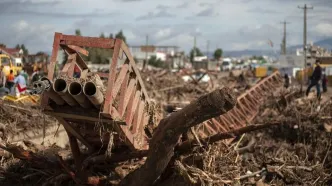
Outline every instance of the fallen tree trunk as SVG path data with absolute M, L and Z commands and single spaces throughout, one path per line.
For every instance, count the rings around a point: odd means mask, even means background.
M 225 87 L 215 91 L 201 97 L 181 110 L 172 114 L 168 117 L 162 120 L 161 121 L 151 141 L 147 159 L 144 165 L 131 173 L 122 180 L 120 184 L 128 186 L 133 185 L 151 185 L 159 177 L 166 167 L 174 154 L 174 149 L 182 133 L 186 132 L 192 127 L 201 123 L 206 120 L 223 114 L 232 109 L 236 103 L 236 99 L 231 90 Z

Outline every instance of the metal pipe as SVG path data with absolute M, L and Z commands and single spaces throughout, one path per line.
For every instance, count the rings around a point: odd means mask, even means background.
M 101 89 L 98 89 L 95 83 L 90 81 L 85 84 L 83 90 L 84 93 L 87 97 L 97 109 L 100 109 L 100 107 L 104 100 L 104 96 L 100 90 Z
M 66 80 L 60 78 L 56 80 L 55 81 L 53 85 L 54 91 L 58 94 L 59 94 L 62 99 L 64 99 L 67 104 L 71 106 L 76 106 L 78 104 L 74 98 L 68 93 L 68 82 L 67 84 Z
M 51 81 L 47 78 L 46 77 L 42 77 L 40 80 L 33 83 L 33 89 L 32 94 L 39 94 L 43 93 L 47 95 L 48 97 L 58 105 L 64 105 L 65 103 L 65 101 L 56 93 L 55 92 L 52 86 L 52 85 Z
M 82 85 L 78 82 L 71 82 L 69 86 L 69 90 L 68 90 L 70 95 L 84 108 L 89 108 L 91 107 L 91 103 L 84 94 L 83 91 Z

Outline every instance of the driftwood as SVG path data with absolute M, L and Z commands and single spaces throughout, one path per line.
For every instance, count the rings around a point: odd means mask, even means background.
M 235 97 L 230 89 L 225 87 L 215 91 L 201 97 L 181 110 L 172 114 L 168 117 L 162 120 L 161 121 L 151 141 L 147 159 L 144 165 L 140 168 L 132 172 L 121 181 L 120 185 L 151 185 L 159 177 L 166 167 L 174 154 L 174 149 L 181 135 L 192 127 L 206 120 L 223 114 L 232 109 L 236 103 Z

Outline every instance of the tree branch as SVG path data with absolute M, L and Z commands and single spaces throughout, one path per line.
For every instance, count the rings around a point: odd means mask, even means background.
M 174 149 L 182 133 L 186 132 L 189 128 L 199 124 L 206 120 L 223 114 L 232 109 L 236 103 L 236 99 L 232 91 L 228 88 L 225 87 L 215 91 L 201 97 L 181 110 L 172 114 L 168 117 L 162 120 L 155 132 L 151 141 L 147 159 L 144 165 L 131 173 L 122 180 L 120 184 L 128 186 L 135 185 L 151 185 L 161 174 L 164 170 L 174 154 Z

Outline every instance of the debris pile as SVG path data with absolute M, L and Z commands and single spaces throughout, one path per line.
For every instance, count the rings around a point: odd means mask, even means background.
M 280 109 L 279 100 L 270 100 L 261 111 L 254 123 L 258 125 L 265 125 L 262 130 L 255 131 L 238 136 L 232 145 L 221 142 L 209 146 L 204 149 L 200 148 L 188 155 L 179 157 L 175 164 L 176 173 L 167 180 L 167 184 L 178 183 L 182 180 L 183 185 L 208 183 L 232 185 L 236 184 L 241 185 L 331 185 L 332 181 L 331 176 L 332 172 L 331 131 L 332 102 L 329 101 L 319 105 L 316 100 L 310 99 L 298 98 L 285 107 L 287 108 Z
M 200 141 L 196 135 L 190 140 L 198 140 L 197 145 L 184 152 L 180 151 L 181 141 L 175 148 L 175 154 L 171 159 L 165 170 L 154 185 L 201 185 L 205 184 L 220 185 L 331 185 L 332 163 L 331 142 L 332 120 L 332 101 L 325 99 L 319 103 L 313 97 L 303 98 L 297 89 L 290 89 L 286 91 L 281 87 L 264 102 L 254 120 L 247 126 L 246 130 L 231 131 L 225 136 L 225 140 L 211 144 L 207 141 Z M 0 134 L 1 140 L 0 147 L 3 151 L 0 172 L 0 185 L 67 185 L 82 184 L 78 178 L 80 172 L 75 172 L 75 162 L 68 147 L 59 147 L 49 143 L 46 148 L 41 141 L 33 142 L 24 140 L 20 143 L 9 138 L 9 133 L 18 134 L 27 129 L 35 128 L 45 132 L 45 126 L 57 126 L 56 120 L 43 114 L 37 109 L 24 108 L 14 105 L 3 104 L 0 108 Z M 210 79 L 206 82 L 194 78 L 188 81 L 184 78 L 189 73 L 170 73 L 166 71 L 154 71 L 141 74 L 149 94 L 155 101 L 165 107 L 170 105 L 182 108 L 207 93 L 224 86 L 238 90 L 237 95 L 249 88 L 255 81 L 245 75 L 243 79 L 239 79 L 239 75 L 223 77 L 213 74 L 209 74 Z M 106 156 L 96 156 L 83 154 L 83 160 L 82 167 L 85 171 L 86 183 L 93 185 L 117 185 L 129 174 L 141 167 L 145 164 L 148 151 L 128 152 L 128 149 L 114 149 Z M 203 107 L 198 111 L 203 111 Z

